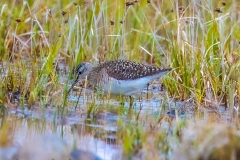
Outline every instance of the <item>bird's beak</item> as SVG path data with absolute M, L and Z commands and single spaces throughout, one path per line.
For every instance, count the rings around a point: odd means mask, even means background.
M 76 79 L 73 81 L 72 82 L 71 86 L 68 91 L 68 95 L 70 92 L 73 88 L 77 82 L 79 77 L 79 75 L 77 75 Z

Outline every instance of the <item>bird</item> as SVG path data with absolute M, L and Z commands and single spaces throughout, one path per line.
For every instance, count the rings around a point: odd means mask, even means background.
M 108 93 L 112 95 L 118 95 L 134 97 L 137 94 L 142 92 L 145 87 L 151 82 L 155 79 L 161 78 L 165 74 L 172 70 L 172 68 L 168 68 L 162 69 L 160 67 L 148 65 L 137 62 L 126 60 L 112 60 L 110 61 L 106 61 L 97 65 L 93 65 L 88 62 L 81 62 L 74 70 L 76 77 L 71 86 L 69 92 L 78 82 L 82 83 L 83 81 L 87 80 L 87 87 L 94 89 L 100 89 L 104 94 Z

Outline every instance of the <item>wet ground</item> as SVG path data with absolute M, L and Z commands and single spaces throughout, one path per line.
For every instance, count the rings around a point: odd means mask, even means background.
M 134 119 L 133 116 L 146 115 L 144 114 L 153 115 L 158 115 L 160 111 L 166 95 L 163 98 L 160 94 L 166 94 L 166 92 L 161 90 L 161 84 L 153 84 L 143 91 L 140 100 L 135 100 L 134 104 L 132 109 L 129 109 L 129 98 L 122 98 L 125 102 L 121 104 L 118 97 L 111 97 L 111 99 L 105 102 L 97 101 L 95 103 L 97 111 L 89 117 L 86 111 L 87 106 L 91 105 L 94 94 L 93 91 L 86 89 L 82 92 L 72 91 L 68 98 L 69 102 L 71 105 L 62 119 L 58 111 L 58 109 L 50 106 L 42 107 L 37 106 L 30 109 L 26 107 L 22 107 L 15 105 L 17 108 L 9 108 L 7 116 L 4 116 L 0 119 L 2 124 L 7 123 L 10 127 L 5 130 L 11 135 L 10 139 L 10 143 L 0 149 L 0 156 L 6 159 L 12 159 L 9 157 L 19 156 L 27 156 L 21 152 L 26 152 L 31 155 L 31 148 L 35 148 L 48 147 L 47 140 L 45 139 L 52 139 L 53 150 L 59 151 L 62 151 L 55 146 L 61 146 L 61 144 L 67 143 L 62 148 L 68 148 L 69 152 L 73 154 L 77 152 L 75 149 L 79 149 L 79 152 L 86 151 L 102 159 L 121 159 L 122 150 L 121 144 L 117 142 L 117 138 L 116 133 L 118 132 L 117 121 L 123 118 L 125 123 L 133 123 Z M 164 112 L 171 117 L 175 117 L 175 108 L 179 108 L 184 107 L 182 103 L 171 103 L 172 108 L 164 109 Z M 186 116 L 185 111 L 181 110 L 179 116 L 183 117 Z M 14 93 L 15 101 L 17 105 L 17 93 Z M 24 151 L 20 148 L 25 148 L 25 151 Z M 39 142 L 38 146 L 34 145 Z M 55 154 L 52 150 L 51 154 Z M 102 106 L 105 109 L 101 109 Z
M 115 96 L 107 97 L 99 97 L 91 90 L 78 87 L 71 91 L 67 99 L 67 106 L 63 117 L 60 109 L 52 104 L 40 106 L 34 106 L 29 109 L 26 105 L 22 106 L 19 103 L 20 92 L 15 92 L 9 93 L 12 101 L 8 102 L 7 113 L 0 120 L 3 128 L 1 132 L 3 138 L 0 142 L 0 155 L 1 159 L 8 160 L 16 158 L 29 159 L 33 157 L 37 160 L 50 158 L 61 153 L 59 159 L 82 159 L 79 157 L 88 157 L 88 159 L 122 159 L 122 142 L 118 140 L 117 134 L 120 128 L 118 122 L 134 125 L 137 121 L 144 123 L 146 116 L 157 117 L 161 115 L 167 116 L 171 119 L 179 118 L 186 119 L 190 119 L 194 117 L 194 101 L 190 99 L 182 102 L 177 102 L 169 96 L 163 85 L 156 81 L 147 87 L 135 100 L 132 108 L 130 107 L 129 98 L 127 97 L 120 98 Z M 207 116 L 220 113 L 227 116 L 225 107 L 220 107 L 216 110 L 208 109 L 202 109 L 197 112 L 202 120 L 207 119 Z M 167 122 L 163 127 L 167 130 L 171 127 Z M 66 79 L 62 79 L 63 86 Z M 7 127 L 4 129 L 5 123 Z M 7 142 L 1 142 L 5 140 Z

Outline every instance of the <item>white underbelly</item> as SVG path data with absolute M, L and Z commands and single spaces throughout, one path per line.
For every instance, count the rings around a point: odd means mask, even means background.
M 142 90 L 146 87 L 149 82 L 145 78 L 141 78 L 136 80 L 117 80 L 112 78 L 112 79 L 109 80 L 109 83 L 107 83 L 103 84 L 103 89 L 104 93 L 109 93 L 114 95 L 118 95 L 123 94 L 121 95 L 129 96 L 137 94 L 142 92 Z
M 162 78 L 160 77 L 169 71 L 165 71 L 167 72 L 162 72 L 154 75 L 140 78 L 132 80 L 118 80 L 114 78 L 110 78 L 102 84 L 102 88 L 104 92 L 105 93 L 109 93 L 115 95 L 119 95 L 121 94 L 125 96 L 131 96 L 142 92 L 142 91 L 147 85 L 149 83 L 155 79 L 158 78 Z

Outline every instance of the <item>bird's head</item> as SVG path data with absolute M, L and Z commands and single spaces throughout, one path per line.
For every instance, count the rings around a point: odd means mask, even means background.
M 81 63 L 73 70 L 73 74 L 75 75 L 74 81 L 73 81 L 71 86 L 69 90 L 69 93 L 73 87 L 74 87 L 77 82 L 82 81 L 85 79 L 92 67 L 92 64 L 87 62 L 83 62 Z

